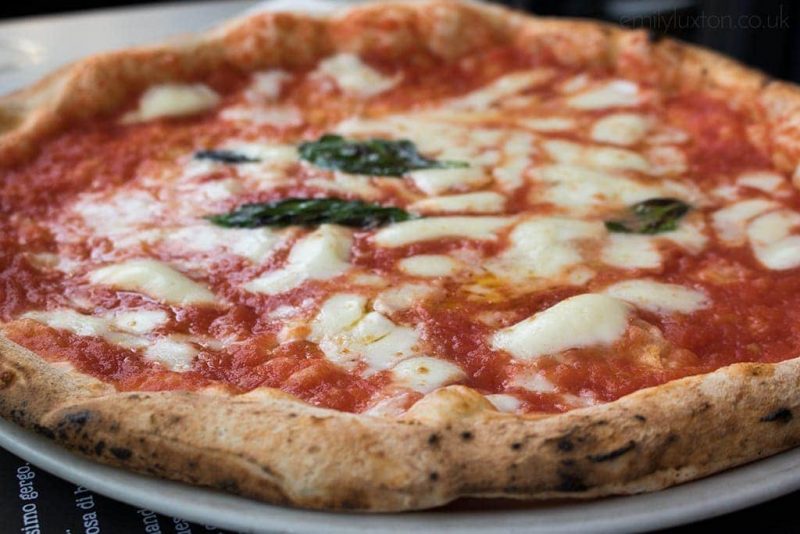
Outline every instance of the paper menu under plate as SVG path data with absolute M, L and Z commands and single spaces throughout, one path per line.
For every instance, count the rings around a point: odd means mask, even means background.
M 76 534 L 201 534 L 233 534 L 227 531 L 208 525 L 199 525 L 124 504 L 102 496 L 89 490 L 53 476 L 0 448 L 0 531 L 28 534 L 48 534 L 53 533 Z

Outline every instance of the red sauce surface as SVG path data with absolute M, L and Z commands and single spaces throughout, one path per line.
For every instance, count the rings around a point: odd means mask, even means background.
M 548 63 L 543 58 L 495 48 L 461 63 L 444 66 L 427 58 L 400 67 L 372 62 L 384 71 L 404 73 L 404 83 L 363 106 L 332 87 L 322 87 L 306 78 L 284 87 L 282 99 L 309 111 L 304 126 L 284 129 L 254 126 L 242 132 L 210 115 L 121 127 L 114 118 L 77 126 L 44 143 L 36 158 L 0 174 L 0 320 L 11 321 L 26 311 L 68 306 L 71 298 L 88 297 L 96 313 L 121 307 L 145 306 L 165 309 L 171 318 L 163 331 L 237 339 L 234 348 L 201 351 L 191 372 L 173 373 L 134 352 L 93 337 L 81 337 L 26 321 L 11 322 L 4 331 L 10 338 L 52 361 L 69 361 L 80 371 L 105 380 L 124 390 L 195 389 L 219 383 L 239 393 L 263 386 L 279 388 L 317 405 L 348 411 L 361 411 L 390 380 L 385 371 L 363 379 L 328 362 L 316 345 L 305 341 L 277 342 L 280 325 L 266 315 L 281 306 L 303 307 L 309 301 L 318 303 L 332 292 L 348 289 L 341 280 L 308 283 L 287 293 L 271 297 L 246 293 L 238 285 L 285 263 L 291 241 L 258 267 L 233 256 L 219 255 L 205 276 L 207 284 L 231 304 L 223 309 L 195 307 L 174 308 L 155 303 L 144 297 L 91 287 L 58 271 L 35 267 L 26 252 L 57 252 L 55 237 L 36 222 L 54 217 L 75 195 L 89 191 L 102 191 L 131 181 L 145 170 L 156 170 L 195 149 L 213 147 L 229 136 L 282 141 L 313 138 L 358 108 L 367 116 L 411 108 L 427 101 L 464 93 L 512 69 Z M 561 358 L 543 359 L 539 370 L 563 392 L 577 397 L 590 390 L 598 401 L 609 401 L 642 388 L 741 361 L 774 362 L 797 356 L 800 336 L 800 271 L 769 271 L 756 261 L 749 247 L 725 248 L 712 238 L 702 253 L 694 255 L 677 248 L 664 254 L 667 259 L 659 272 L 644 271 L 641 275 L 704 290 L 714 304 L 693 314 L 662 316 L 639 311 L 636 318 L 660 329 L 666 342 L 658 365 L 647 365 L 628 356 L 654 340 L 645 328 L 634 329 L 616 346 L 604 351 L 573 350 Z M 499 327 L 507 326 L 572 296 L 618 279 L 639 277 L 635 271 L 601 270 L 589 287 L 556 288 L 494 300 L 470 300 L 458 287 L 446 288 L 446 296 L 429 306 L 416 306 L 403 314 L 407 324 L 417 324 L 431 355 L 458 363 L 468 376 L 464 383 L 484 393 L 514 392 L 529 411 L 562 411 L 572 407 L 561 395 L 507 388 L 513 364 L 510 355 L 491 349 L 488 341 L 493 329 L 477 319 L 482 313 L 505 313 Z M 651 109 L 664 122 L 690 133 L 686 147 L 690 177 L 704 189 L 711 189 L 741 171 L 770 168 L 770 158 L 747 139 L 748 119 L 723 103 L 695 93 L 672 97 Z M 412 255 L 466 250 L 491 258 L 504 243 L 446 239 L 393 248 L 374 247 L 371 232 L 357 232 L 350 262 L 364 272 L 390 278 L 397 260 Z M 300 169 L 297 185 L 238 197 L 237 203 L 270 200 L 292 196 L 324 196 L 324 192 L 304 184 Z M 224 94 L 225 103 L 239 102 L 243 79 L 209 82 Z M 89 260 L 102 249 L 101 242 L 70 243 L 71 254 Z M 527 191 L 509 203 L 509 214 L 523 209 Z M 554 91 L 544 86 L 540 91 L 544 110 Z M 407 199 L 389 195 L 383 201 L 403 207 Z M 800 209 L 797 193 L 783 203 Z M 553 134 L 569 139 L 581 133 Z M 555 80 L 563 80 L 569 73 L 565 69 Z

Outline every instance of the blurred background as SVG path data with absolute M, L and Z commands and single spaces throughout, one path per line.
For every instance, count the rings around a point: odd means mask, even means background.
M 194 2 L 144 2 L 132 0 L 68 0 L 56 2 L 3 2 L 0 8 L 0 93 L 22 86 L 63 63 L 96 51 L 160 40 L 174 34 L 203 29 L 258 4 L 255 0 L 233 0 Z M 800 2 L 790 0 L 506 0 L 497 2 L 535 13 L 546 15 L 596 18 L 629 26 L 646 28 L 657 34 L 669 35 L 718 50 L 779 78 L 800 82 Z M 348 4 L 347 0 L 335 0 L 339 4 Z

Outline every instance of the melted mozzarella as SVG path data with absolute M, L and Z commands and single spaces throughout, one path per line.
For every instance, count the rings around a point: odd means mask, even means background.
M 495 192 L 476 192 L 458 195 L 454 195 L 434 197 L 427 198 L 416 202 L 409 206 L 412 211 L 426 213 L 497 213 L 503 211 L 505 203 L 505 197 Z
M 425 356 L 420 356 L 407 359 L 400 362 L 392 369 L 392 375 L 396 384 L 424 393 L 428 393 L 446 385 L 455 383 L 466 378 L 466 374 L 456 365 L 441 359 Z
M 39 322 L 52 328 L 64 330 L 80 336 L 90 336 L 101 337 L 114 344 L 127 348 L 140 348 L 147 345 L 147 340 L 139 336 L 124 332 L 117 328 L 106 318 L 86 315 L 67 308 L 48 311 L 36 311 L 24 313 L 21 317 Z
M 736 246 L 744 243 L 746 236 L 746 228 L 748 221 L 759 215 L 772 210 L 778 207 L 777 203 L 772 201 L 761 199 L 753 199 L 739 202 L 730 205 L 715 212 L 712 216 L 712 224 L 720 239 L 726 244 L 730 246 Z
M 635 83 L 625 80 L 615 80 L 605 83 L 600 86 L 577 94 L 571 97 L 567 101 L 567 105 L 574 108 L 585 110 L 589 110 L 602 109 L 616 107 L 631 107 L 640 104 L 640 97 L 638 87 Z
M 148 345 L 145 351 L 145 357 L 150 360 L 161 364 L 172 371 L 181 372 L 189 370 L 198 351 L 194 346 L 189 343 L 182 341 L 176 335 L 158 338 Z
M 418 347 L 419 337 L 413 328 L 399 326 L 383 315 L 377 312 L 370 312 L 352 326 L 332 335 L 323 337 L 318 343 L 326 358 L 335 363 L 351 369 L 357 366 L 359 362 L 364 362 L 368 368 L 363 372 L 367 375 L 390 368 L 403 359 L 419 355 Z
M 288 257 L 286 267 L 268 272 L 248 282 L 244 287 L 248 291 L 273 295 L 283 293 L 300 286 L 307 280 L 319 280 L 332 278 L 345 272 L 350 266 L 348 262 L 349 253 L 352 241 L 352 232 L 344 228 L 331 225 L 323 225 L 294 245 Z
M 428 284 L 416 283 L 407 283 L 387 289 L 378 294 L 373 304 L 373 308 L 377 311 L 383 314 L 388 315 L 409 309 L 423 302 L 436 292 L 436 288 Z
M 491 394 L 484 397 L 494 406 L 496 410 L 500 412 L 511 413 L 517 412 L 521 408 L 522 404 L 518 398 L 512 395 L 506 394 Z
M 630 113 L 618 113 L 605 116 L 597 121 L 592 128 L 591 133 L 591 137 L 594 141 L 625 146 L 634 145 L 643 139 L 649 128 L 648 120 L 642 115 Z
M 755 172 L 743 173 L 737 180 L 737 184 L 741 186 L 745 186 L 757 189 L 769 193 L 774 193 L 780 190 L 785 181 L 784 176 L 773 172 L 764 171 L 760 172 Z
M 751 222 L 747 229 L 747 234 L 756 257 L 765 266 L 774 270 L 782 270 L 794 268 L 800 266 L 800 235 L 792 235 L 791 231 L 800 225 L 800 213 L 788 210 L 779 210 L 761 216 Z
M 516 358 L 524 360 L 532 360 L 546 355 L 557 354 L 569 349 L 599 345 L 610 345 L 619 339 L 627 329 L 629 314 L 629 308 L 624 302 L 606 295 L 588 293 L 569 298 L 514 325 L 501 330 L 494 334 L 491 340 L 492 347 L 498 350 L 504 350 Z
M 627 169 L 647 172 L 649 167 L 648 161 L 636 152 L 621 148 L 592 145 L 584 145 L 562 140 L 548 140 L 542 144 L 549 155 L 559 163 L 579 165 L 611 169 Z
M 220 113 L 220 118 L 227 121 L 235 122 L 248 123 L 259 126 L 268 125 L 280 128 L 298 126 L 303 123 L 303 116 L 299 108 L 286 106 L 278 107 L 254 107 L 241 105 L 227 108 Z
M 583 212 L 595 207 L 601 208 L 605 211 L 611 208 L 628 206 L 647 199 L 666 196 L 667 192 L 663 182 L 659 184 L 646 184 L 612 172 L 573 165 L 556 164 L 538 167 L 534 172 L 536 179 L 548 185 L 547 189 L 542 193 L 545 199 L 566 210 L 570 213 Z
M 121 263 L 107 266 L 94 271 L 89 274 L 89 279 L 93 284 L 106 285 L 119 290 L 138 292 L 160 301 L 170 304 L 181 305 L 214 304 L 216 300 L 214 294 L 206 288 L 177 271 L 165 263 L 149 259 L 134 259 Z
M 541 84 L 552 78 L 552 71 L 543 69 L 517 72 L 500 77 L 487 85 L 464 96 L 450 102 L 449 107 L 459 109 L 486 109 L 495 103 L 499 101 Z
M 199 84 L 166 84 L 150 87 L 140 98 L 138 109 L 125 115 L 123 121 L 128 123 L 137 122 L 142 122 L 164 117 L 173 117 L 191 115 L 206 111 L 216 106 L 221 98 L 208 86 Z
M 311 333 L 309 337 L 312 341 L 319 342 L 327 336 L 334 336 L 352 326 L 363 317 L 367 301 L 366 297 L 356 294 L 337 294 L 324 302 L 315 318 L 311 324 Z
M 317 72 L 333 79 L 342 90 L 363 98 L 367 98 L 381 93 L 393 87 L 400 81 L 399 77 L 388 77 L 366 64 L 356 55 L 349 53 L 341 53 L 323 60 L 317 68 Z
M 405 258 L 397 262 L 400 270 L 412 276 L 423 277 L 436 277 L 452 275 L 460 269 L 461 265 L 457 260 L 445 255 L 418 255 Z
M 517 122 L 519 125 L 536 131 L 551 132 L 556 132 L 572 130 L 576 127 L 576 123 L 574 119 L 565 117 L 552 116 L 554 117 L 542 117 L 527 119 L 522 119 Z
M 660 267 L 662 258 L 661 254 L 655 244 L 656 240 L 649 236 L 629 234 L 611 234 L 602 251 L 601 260 L 608 265 L 623 269 L 650 269 Z
M 516 226 L 510 235 L 510 245 L 496 261 L 490 262 L 489 268 L 503 277 L 522 278 L 531 277 L 554 278 L 562 275 L 571 267 L 580 265 L 584 261 L 577 243 L 582 240 L 596 239 L 606 235 L 602 223 L 555 217 L 545 217 L 522 222 Z
M 145 334 L 165 324 L 168 320 L 168 316 L 166 312 L 161 310 L 134 309 L 136 310 L 126 310 L 117 312 L 112 315 L 111 320 L 115 327 L 123 331 L 139 334 Z
M 378 231 L 373 237 L 378 246 L 395 247 L 406 245 L 411 243 L 447 237 L 480 240 L 493 240 L 497 237 L 494 232 L 511 223 L 513 219 L 502 217 L 433 217 L 402 222 L 391 225 Z
M 675 284 L 664 283 L 644 279 L 646 280 L 628 280 L 614 284 L 606 288 L 604 292 L 614 297 L 625 301 L 639 308 L 656 313 L 678 313 L 689 314 L 707 307 L 710 303 L 708 296 L 703 292 Z
M 274 101 L 279 97 L 284 84 L 293 78 L 288 72 L 277 69 L 253 73 L 253 80 L 245 93 L 245 97 L 251 101 L 263 101 L 261 100 Z
M 222 228 L 210 225 L 197 225 L 184 227 L 170 233 L 166 240 L 171 247 L 194 252 L 209 252 L 219 249 L 223 249 L 256 263 L 260 262 L 267 258 L 276 244 L 280 241 L 280 236 L 274 231 L 267 228 L 246 229 L 232 228 Z
M 487 184 L 491 179 L 482 168 L 476 167 L 466 167 L 462 168 L 436 169 L 428 169 L 413 171 L 408 174 L 418 188 L 422 191 L 429 195 L 438 195 L 453 190 L 459 190 L 475 188 Z

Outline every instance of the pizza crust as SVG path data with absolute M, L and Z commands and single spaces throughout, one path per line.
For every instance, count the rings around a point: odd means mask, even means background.
M 448 386 L 427 396 L 400 419 L 351 414 L 313 407 L 277 390 L 265 388 L 234 397 L 220 388 L 199 392 L 122 392 L 60 364 L 50 364 L 21 347 L 0 338 L 0 414 L 99 461 L 176 480 L 213 487 L 270 502 L 314 508 L 383 511 L 411 510 L 441 505 L 461 496 L 499 496 L 517 498 L 585 498 L 657 490 L 800 445 L 800 358 L 776 364 L 740 364 L 637 392 L 610 403 L 548 416 L 520 416 L 497 413 L 479 393 L 462 386 Z M 392 3 L 359 7 L 330 19 L 288 14 L 261 14 L 239 20 L 189 42 L 98 55 L 59 71 L 30 88 L 0 99 L 0 165 L 10 165 L 34 154 L 40 142 L 70 124 L 115 110 L 128 96 L 155 82 L 190 80 L 221 66 L 249 70 L 311 63 L 337 49 L 396 57 L 420 49 L 449 60 L 501 41 L 546 50 L 569 65 L 601 64 L 622 74 L 676 88 L 691 87 L 726 95 L 733 105 L 758 118 L 772 137 L 775 164 L 790 172 L 800 156 L 800 89 L 766 77 L 710 52 L 669 40 L 652 42 L 645 33 L 591 22 L 537 19 L 496 7 L 435 0 L 422 3 Z

